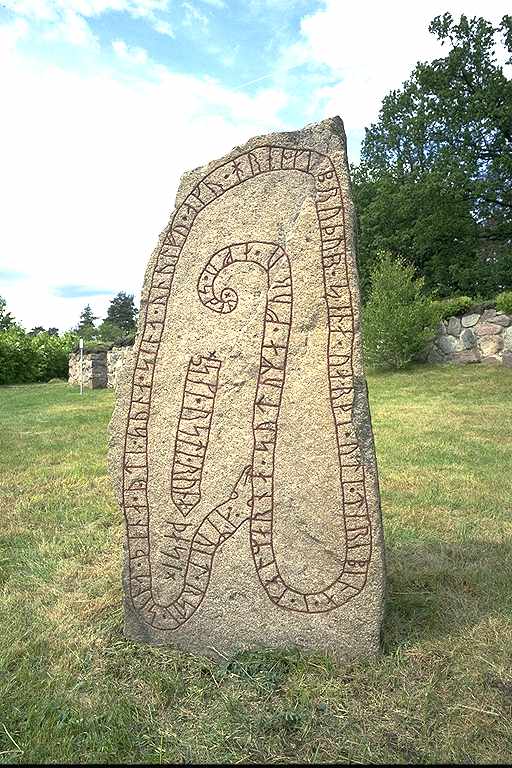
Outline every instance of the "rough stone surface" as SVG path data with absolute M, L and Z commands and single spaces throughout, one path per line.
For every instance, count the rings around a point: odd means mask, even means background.
M 121 371 L 115 412 L 111 424 L 110 467 L 126 521 L 125 568 L 125 631 L 133 640 L 172 645 L 216 656 L 244 648 L 292 646 L 330 651 L 343 659 L 374 654 L 379 650 L 384 584 L 383 546 L 375 456 L 361 354 L 359 295 L 354 252 L 354 224 L 343 128 L 339 117 L 295 132 L 254 138 L 220 160 L 186 174 L 180 184 L 175 209 L 147 268 L 135 350 Z
M 475 346 L 476 340 L 475 334 L 471 328 L 465 328 L 460 335 L 460 339 L 464 350 L 468 350 Z
M 474 328 L 474 331 L 477 336 L 491 335 L 500 333 L 500 326 L 495 325 L 494 323 L 487 322 L 478 323 Z
M 467 328 L 476 325 L 480 318 L 480 314 L 473 313 L 472 314 L 464 315 L 461 319 L 462 326 Z
M 112 388 L 116 388 L 117 383 L 119 376 L 128 356 L 132 354 L 132 349 L 130 346 L 116 347 L 116 346 L 107 352 L 107 387 Z
M 84 388 L 103 388 L 107 386 L 107 365 L 106 352 L 86 353 L 83 356 L 83 384 Z M 80 385 L 81 376 L 80 369 L 80 353 L 71 353 L 69 360 L 69 368 L 68 383 L 72 385 Z
M 488 309 L 482 315 L 475 313 L 463 316 L 460 321 L 455 317 L 450 317 L 447 321 L 441 322 L 436 330 L 436 336 L 426 347 L 420 359 L 426 359 L 431 363 L 449 363 L 464 364 L 470 362 L 486 362 L 488 357 L 492 364 L 505 364 L 504 351 L 512 351 L 512 317 L 505 314 L 497 314 L 495 310 Z
M 505 367 L 511 367 L 512 369 L 512 352 L 510 351 L 505 351 L 503 354 L 502 358 L 502 362 Z
M 446 362 L 446 355 L 439 350 L 436 346 L 432 346 L 432 347 L 429 351 L 427 359 L 428 362 L 433 364 Z
M 450 317 L 447 326 L 447 333 L 453 336 L 458 336 L 461 331 L 461 322 L 459 318 L 455 317 Z
M 459 339 L 453 336 L 449 335 L 443 335 L 436 340 L 436 343 L 439 349 L 448 354 L 462 349 L 462 344 Z
M 512 351 L 512 327 L 508 327 L 503 333 L 504 346 L 504 350 L 507 351 Z
M 497 355 L 503 348 L 503 339 L 499 336 L 483 336 L 479 338 L 478 343 L 478 347 L 480 351 L 483 359 L 484 357 Z
M 475 363 L 480 362 L 481 357 L 478 350 L 472 349 L 468 349 L 463 351 L 453 353 L 451 361 L 452 362 L 460 364 Z

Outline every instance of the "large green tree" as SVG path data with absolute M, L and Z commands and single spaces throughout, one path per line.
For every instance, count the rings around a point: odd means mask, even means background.
M 137 311 L 134 302 L 134 296 L 120 291 L 111 301 L 103 324 L 108 329 L 112 332 L 112 328 L 120 330 L 122 336 L 126 337 L 135 332 Z
M 363 288 L 367 287 L 373 260 L 379 250 L 384 248 L 403 257 L 425 277 L 427 286 L 443 295 L 461 291 L 487 296 L 512 284 L 512 85 L 498 60 L 498 39 L 512 62 L 512 17 L 506 15 L 496 27 L 482 18 L 461 17 L 457 24 L 449 13 L 434 19 L 428 28 L 447 48 L 447 55 L 428 63 L 419 63 L 401 89 L 391 92 L 383 101 L 378 121 L 366 130 L 360 164 L 353 173 L 358 220 Z
M 94 323 L 97 318 L 93 313 L 90 305 L 86 305 L 80 315 L 80 319 L 78 325 L 75 330 L 80 336 L 86 340 L 93 340 L 97 334 L 97 329 Z

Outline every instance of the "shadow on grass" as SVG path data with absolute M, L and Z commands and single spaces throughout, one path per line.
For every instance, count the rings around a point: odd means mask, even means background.
M 400 645 L 439 639 L 446 635 L 473 627 L 490 615 L 512 619 L 512 542 L 499 543 L 473 539 L 464 542 L 442 543 L 437 540 L 406 542 L 387 550 L 388 570 L 386 607 L 383 635 L 383 650 L 385 654 L 392 653 Z

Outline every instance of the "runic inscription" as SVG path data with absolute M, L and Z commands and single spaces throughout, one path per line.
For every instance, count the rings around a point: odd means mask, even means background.
M 185 381 L 182 406 L 176 437 L 171 489 L 173 502 L 185 516 L 197 505 L 201 498 L 201 479 L 208 441 L 221 361 L 215 357 L 215 353 L 211 353 L 206 359 L 200 355 L 190 360 Z
M 147 303 L 140 321 L 131 381 L 127 381 L 121 498 L 127 527 L 127 580 L 130 602 L 139 623 L 170 639 L 208 604 L 209 589 L 221 548 L 241 527 L 245 532 L 262 593 L 275 610 L 312 617 L 339 612 L 365 590 L 375 550 L 380 558 L 380 525 L 373 456 L 364 453 L 374 450 L 370 441 L 363 444 L 359 424 L 361 389 L 356 394 L 356 382 L 361 379 L 359 357 L 360 341 L 355 311 L 355 272 L 350 253 L 346 184 L 342 185 L 335 159 L 322 148 L 325 143 L 320 130 L 311 132 L 309 146 L 290 139 L 248 144 L 248 148 L 230 156 L 195 181 L 176 209 L 163 236 L 147 288 Z M 195 256 L 196 309 L 206 329 L 237 313 L 241 285 L 231 286 L 230 277 L 238 264 L 246 263 L 264 275 L 265 303 L 252 408 L 252 450 L 229 483 L 231 490 L 223 501 L 207 509 L 208 488 L 203 488 L 212 444 L 212 425 L 226 414 L 218 412 L 218 395 L 226 363 L 221 353 L 205 348 L 191 348 L 188 366 L 183 369 L 181 407 L 175 416 L 168 506 L 170 518 L 160 552 L 164 578 L 177 586 L 172 598 L 162 599 L 154 589 L 154 565 L 151 548 L 151 470 L 148 443 L 155 376 L 160 358 L 164 329 L 172 316 L 173 282 L 190 235 L 206 210 L 239 187 L 250 188 L 257 178 L 279 174 L 277 183 L 284 184 L 288 171 L 292 180 L 310 179 L 304 193 L 312 196 L 319 235 L 311 269 L 318 269 L 323 284 L 317 332 L 324 338 L 324 372 L 331 429 L 337 445 L 338 507 L 344 530 L 343 563 L 332 581 L 303 589 L 288 577 L 275 547 L 276 471 L 290 344 L 296 329 L 295 264 L 281 240 L 229 240 L 211 254 Z M 375 600 L 377 625 L 381 598 Z

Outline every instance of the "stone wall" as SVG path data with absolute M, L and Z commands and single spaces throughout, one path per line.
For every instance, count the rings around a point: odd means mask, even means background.
M 128 354 L 131 353 L 132 347 L 128 346 L 114 347 L 110 351 L 85 352 L 83 357 L 84 387 L 89 388 L 96 388 L 115 387 L 118 375 Z M 75 385 L 80 385 L 80 355 L 77 351 L 69 356 L 69 369 L 68 384 Z
M 119 373 L 123 366 L 128 355 L 130 355 L 132 350 L 132 346 L 124 346 L 120 347 L 114 347 L 107 352 L 107 386 L 113 388 L 116 386 Z
M 83 387 L 92 389 L 99 388 L 103 388 L 107 386 L 107 352 L 85 352 L 83 356 Z M 69 370 L 68 383 L 72 385 L 80 385 L 80 354 L 77 352 L 71 354 L 69 358 Z
M 512 368 L 512 316 L 498 313 L 495 309 L 486 309 L 481 311 L 472 311 L 460 317 L 452 317 L 440 323 L 436 337 L 427 349 L 427 360 L 431 363 L 487 363 L 502 364 Z

